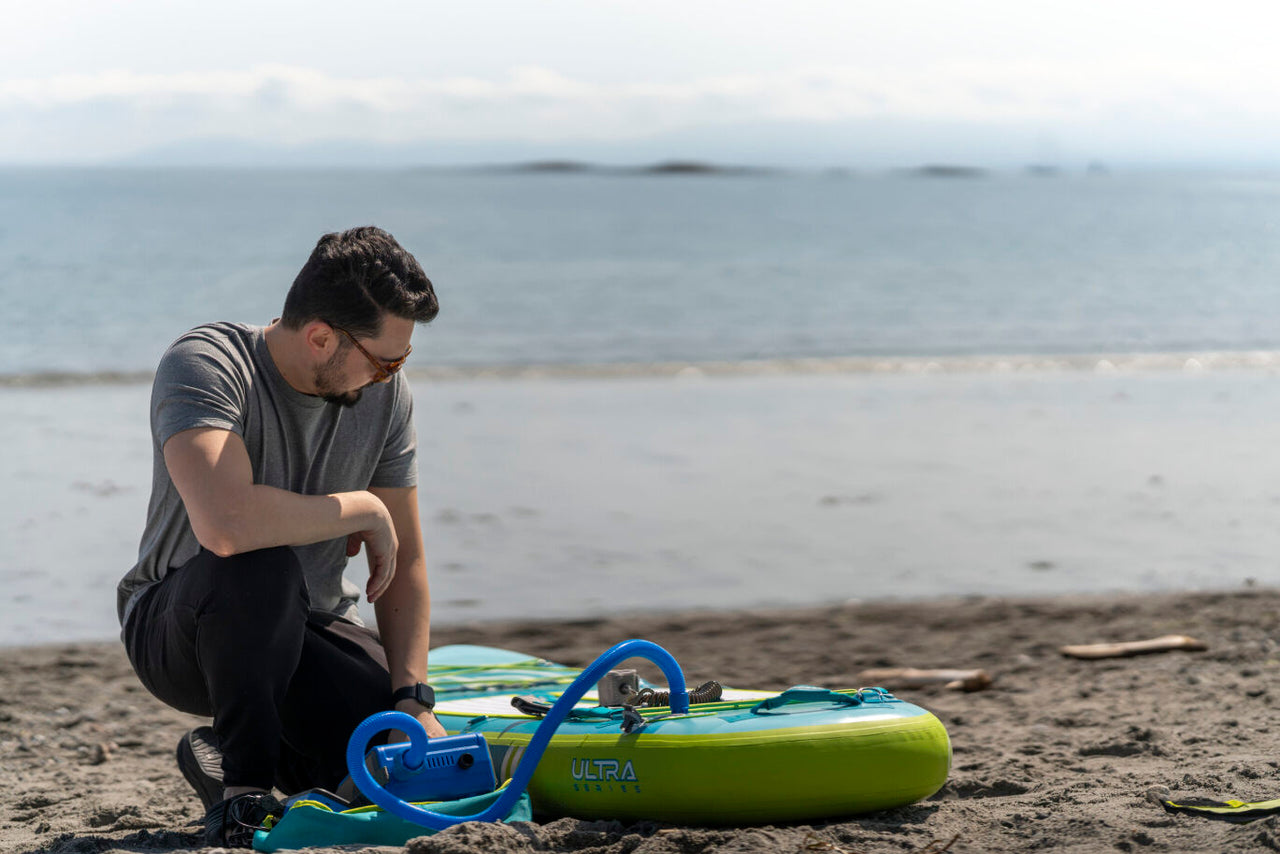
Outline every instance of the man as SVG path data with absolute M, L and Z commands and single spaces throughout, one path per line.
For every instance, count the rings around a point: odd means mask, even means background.
M 178 338 L 160 361 L 152 393 L 153 487 L 138 561 L 118 586 L 118 607 L 129 657 L 142 683 L 159 699 L 184 712 L 214 718 L 178 743 L 178 765 L 204 801 L 207 845 L 249 848 L 254 827 L 279 809 L 271 788 L 290 794 L 314 787 L 335 788 L 344 775 L 346 738 L 365 716 L 390 708 L 414 714 L 432 737 L 445 733 L 431 711 L 432 695 L 426 685 L 430 602 L 416 491 L 416 443 L 409 386 L 401 373 L 416 323 L 432 321 L 439 309 L 433 287 L 416 260 L 383 230 L 366 226 L 322 237 L 288 292 L 282 316 L 265 328 L 227 323 L 203 325 Z M 364 546 L 369 572 L 365 592 L 375 608 L 378 632 L 362 626 L 356 608 L 360 590 L 342 577 L 346 562 Z

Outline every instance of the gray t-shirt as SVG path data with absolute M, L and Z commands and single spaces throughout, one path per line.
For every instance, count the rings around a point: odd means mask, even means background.
M 268 351 L 263 328 L 231 323 L 212 323 L 189 331 L 171 345 L 157 368 L 151 399 L 151 428 L 153 448 L 153 484 L 138 561 L 118 585 L 117 606 L 122 626 L 142 592 L 196 555 L 200 548 L 164 460 L 163 448 L 169 437 L 197 426 L 231 430 L 242 438 L 252 462 L 254 482 L 302 494 L 326 494 L 378 487 L 410 487 L 417 483 L 416 447 L 411 394 L 403 373 L 397 373 L 389 383 L 368 386 L 355 407 L 343 407 L 297 391 L 283 378 Z M 344 578 L 346 537 L 295 547 L 302 564 L 313 609 L 331 611 L 358 621 L 355 605 L 361 590 Z

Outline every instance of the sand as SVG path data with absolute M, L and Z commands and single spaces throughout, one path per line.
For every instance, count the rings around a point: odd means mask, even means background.
M 561 820 L 540 824 L 468 825 L 409 843 L 409 851 L 591 852 L 794 851 L 847 852 L 1010 852 L 1044 848 L 1073 851 L 1218 851 L 1280 848 L 1280 818 L 1237 825 L 1166 813 L 1144 796 L 1151 787 L 1166 786 L 1176 795 L 1262 799 L 1280 796 L 1280 727 L 1274 724 L 1272 681 L 1280 664 L 1280 591 L 1249 591 L 1026 600 L 982 599 L 745 612 L 669 614 L 570 622 L 478 624 L 437 629 L 433 643 L 490 643 L 581 665 L 618 640 L 643 636 L 664 645 L 681 661 L 691 682 L 714 677 L 732 685 L 781 688 L 797 683 L 851 687 L 866 666 L 982 667 L 996 676 L 990 690 L 967 694 L 931 688 L 897 692 L 937 713 L 954 740 L 954 765 L 950 780 L 936 796 L 916 805 L 864 816 L 794 826 L 706 828 Z M 0 852 L 165 851 L 198 847 L 199 804 L 173 764 L 173 745 L 197 720 L 166 708 L 140 688 L 117 643 L 0 648 Z M 1151 638 L 1166 633 L 1187 633 L 1207 643 L 1209 650 L 1090 662 L 1068 659 L 1056 651 L 1064 643 Z

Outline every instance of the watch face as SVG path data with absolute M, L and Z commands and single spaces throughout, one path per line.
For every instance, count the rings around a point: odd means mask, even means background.
M 393 695 L 393 701 L 398 702 L 410 699 L 429 709 L 434 707 L 435 699 L 434 688 L 424 683 L 418 683 L 411 686 L 405 686 L 396 690 Z
M 428 685 L 424 683 L 417 683 L 417 684 L 399 689 L 396 693 L 396 699 L 411 699 L 423 706 L 429 709 L 433 708 L 435 701 L 434 690 Z

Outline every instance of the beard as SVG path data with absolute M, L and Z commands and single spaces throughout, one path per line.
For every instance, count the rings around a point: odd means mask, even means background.
M 317 391 L 317 395 L 327 402 L 347 407 L 354 407 L 362 397 L 362 388 L 350 391 L 337 391 L 340 372 L 339 364 L 342 354 L 341 348 L 323 364 L 315 369 L 314 381 Z

